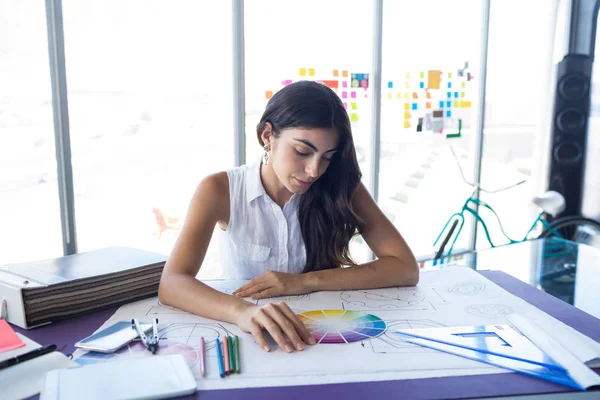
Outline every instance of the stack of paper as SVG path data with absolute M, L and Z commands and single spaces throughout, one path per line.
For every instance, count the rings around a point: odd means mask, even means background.
M 0 298 L 6 299 L 8 307 L 8 321 L 21 327 L 27 328 L 71 317 L 110 306 L 122 304 L 156 295 L 163 267 L 166 261 L 166 256 L 151 252 L 123 247 L 114 247 L 48 260 L 0 267 Z

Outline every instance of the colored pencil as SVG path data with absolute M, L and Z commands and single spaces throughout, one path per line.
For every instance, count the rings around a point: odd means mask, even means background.
M 205 342 L 204 337 L 200 337 L 201 350 L 200 351 L 200 368 L 201 376 L 204 377 L 206 376 L 206 372 L 205 355 Z
M 223 339 L 222 343 L 223 347 L 223 356 L 225 367 L 225 372 L 227 375 L 231 373 L 231 368 L 230 363 L 228 346 L 227 341 L 227 337 L 226 335 Z
M 236 372 L 239 373 L 241 372 L 240 363 L 239 343 L 239 340 L 237 335 L 236 335 L 233 340 L 234 356 L 235 360 Z
M 227 336 L 227 340 L 229 356 L 230 364 L 230 373 L 234 373 L 236 370 L 235 366 L 235 362 L 233 348 L 233 339 L 231 336 Z
M 221 351 L 221 345 L 219 340 L 217 337 L 216 342 L 217 355 L 218 361 L 219 373 L 222 379 L 223 378 L 225 377 L 225 372 L 223 364 L 223 359 Z

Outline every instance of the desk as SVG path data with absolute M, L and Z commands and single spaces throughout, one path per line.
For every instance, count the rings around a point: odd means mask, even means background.
M 514 373 L 458 377 L 340 384 L 312 386 L 278 387 L 209 391 L 197 392 L 195 396 L 189 396 L 185 399 L 230 399 L 243 398 L 247 400 L 274 398 L 284 398 L 288 400 L 299 400 L 327 398 L 359 399 L 384 398 L 439 399 L 502 396 L 547 393 L 569 392 L 571 389 Z M 540 267 L 550 259 L 538 256 L 555 244 L 547 241 L 529 242 L 522 244 L 472 253 L 459 258 L 456 264 L 474 266 L 477 270 L 496 269 L 489 271 L 481 271 L 482 275 L 519 297 L 595 340 L 600 342 L 600 321 L 583 311 L 510 275 L 520 276 L 521 271 L 548 270 Z M 75 342 L 90 334 L 109 318 L 117 308 L 113 308 L 28 331 L 18 328 L 14 329 L 40 343 L 56 343 L 59 347 L 66 343 L 65 354 L 73 351 Z M 576 274 L 580 274 L 580 264 L 600 261 L 600 251 L 569 243 L 562 243 L 572 249 L 577 249 L 577 253 L 566 253 L 560 256 L 577 262 Z M 599 281 L 600 274 L 596 273 L 594 281 Z M 522 274 L 531 277 L 536 274 Z M 572 296 L 575 302 L 578 296 Z M 575 281 L 579 284 L 577 276 Z M 595 371 L 600 373 L 600 368 Z

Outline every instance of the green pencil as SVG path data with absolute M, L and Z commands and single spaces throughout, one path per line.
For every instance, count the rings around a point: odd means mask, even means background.
M 227 338 L 227 343 L 229 354 L 229 360 L 231 374 L 235 372 L 235 367 L 233 349 L 233 341 L 232 337 L 228 335 Z
M 240 373 L 241 373 L 240 363 L 239 342 L 238 336 L 236 335 L 233 340 L 233 346 L 234 352 L 233 350 L 234 355 L 235 365 L 235 372 Z

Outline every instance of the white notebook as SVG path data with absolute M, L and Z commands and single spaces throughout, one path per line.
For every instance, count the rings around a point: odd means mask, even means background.
M 165 356 L 155 356 L 87 365 L 79 368 L 54 370 L 47 373 L 40 400 L 78 400 L 83 398 L 88 399 L 162 399 L 195 393 L 197 384 L 190 368 L 182 355 L 177 354 Z

